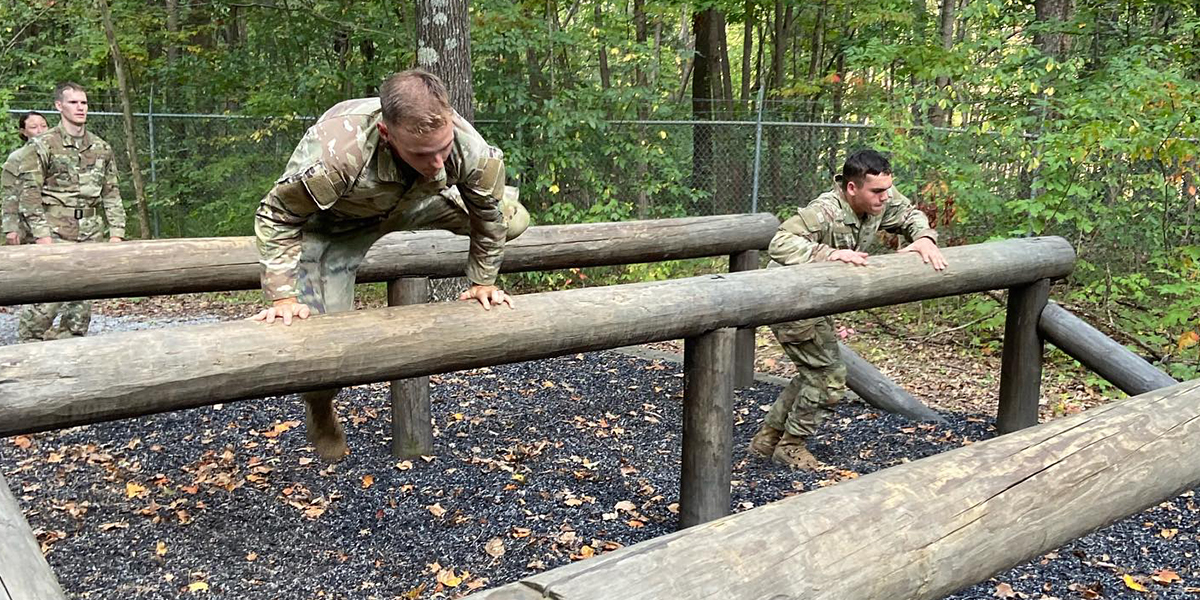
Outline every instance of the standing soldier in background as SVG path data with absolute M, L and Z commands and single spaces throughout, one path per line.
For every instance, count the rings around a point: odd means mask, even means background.
M 55 88 L 55 106 L 62 116 L 60 124 L 34 140 L 18 171 L 18 199 L 20 216 L 37 244 L 91 242 L 103 242 L 106 218 L 109 242 L 120 242 L 124 236 L 126 217 L 117 183 L 116 164 L 111 146 L 99 137 L 86 131 L 88 104 L 86 91 L 77 84 L 66 81 Z M 91 303 L 86 301 L 50 303 L 27 306 L 19 317 L 19 341 L 27 342 L 56 337 L 85 336 L 91 317 Z M 48 334 L 60 307 L 62 314 L 61 333 L 55 336 Z
M 861 150 L 848 157 L 833 189 L 821 195 L 781 225 L 768 248 L 773 267 L 823 261 L 837 261 L 860 266 L 867 264 L 867 249 L 880 230 L 901 234 L 911 243 L 899 252 L 914 252 L 937 271 L 945 270 L 946 262 L 936 244 L 938 234 L 931 228 L 927 217 L 894 188 L 890 162 L 875 150 Z M 845 396 L 846 368 L 839 355 L 838 340 L 832 316 L 772 325 L 771 330 L 797 368 L 797 373 L 776 400 L 749 446 L 749 451 L 791 468 L 813 469 L 821 465 L 806 447 L 806 440 L 824 420 L 833 414 L 833 408 Z
M 19 218 L 17 185 L 19 166 L 25 154 L 29 152 L 32 146 L 26 142 L 49 129 L 48 123 L 44 116 L 34 110 L 20 116 L 17 124 L 18 134 L 23 143 L 21 147 L 10 153 L 0 172 L 0 206 L 2 206 L 2 230 L 5 237 L 5 244 L 16 245 L 27 241 L 28 231 Z
M 379 97 L 344 101 L 327 110 L 301 139 L 282 176 L 263 199 L 255 215 L 255 230 L 263 269 L 262 286 L 271 306 L 252 318 L 269 324 L 280 318 L 284 325 L 312 314 L 352 311 L 356 271 L 371 244 L 390 231 L 440 228 L 471 237 L 466 274 L 472 285 L 459 298 L 478 301 L 485 309 L 513 302 L 496 284 L 505 242 L 523 233 L 530 219 L 517 198 L 517 189 L 506 186 L 503 152 L 487 143 L 476 130 L 450 107 L 446 87 L 439 78 L 418 68 L 393 75 L 382 84 Z M 305 393 L 307 435 L 324 461 L 336 461 L 346 453 L 345 435 L 332 406 L 337 388 Z

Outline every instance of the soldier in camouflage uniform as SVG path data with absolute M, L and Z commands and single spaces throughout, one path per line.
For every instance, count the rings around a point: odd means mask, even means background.
M 107 241 L 120 242 L 125 234 L 125 213 L 117 182 L 115 160 L 111 145 L 85 130 L 88 106 L 86 92 L 77 84 L 68 82 L 58 85 L 55 91 L 55 106 L 63 116 L 60 124 L 32 141 L 30 150 L 24 157 L 18 171 L 18 201 L 20 217 L 37 244 L 104 242 L 105 219 L 109 231 Z M 86 301 L 51 303 L 27 306 L 19 316 L 18 335 L 20 341 L 27 342 L 58 337 L 80 337 L 86 335 L 91 319 L 91 303 Z M 58 333 L 51 331 L 55 316 L 61 309 L 62 317 Z
M 345 101 L 327 110 L 302 138 L 280 179 L 262 201 L 256 213 L 255 228 L 263 269 L 262 286 L 272 306 L 252 318 L 269 323 L 281 318 L 285 325 L 314 313 L 329 313 L 352 310 L 355 273 L 370 245 L 390 231 L 440 228 L 471 237 L 466 275 L 472 285 L 459 299 L 477 299 L 485 309 L 504 303 L 512 308 L 512 299 L 495 285 L 505 242 L 523 233 L 529 222 L 528 213 L 518 201 L 516 189 L 506 186 L 502 151 L 487 144 L 469 123 L 451 109 L 445 85 L 436 77 L 419 69 L 395 74 L 382 84 L 380 97 Z M 338 389 L 304 393 L 308 434 L 322 459 L 335 462 L 346 453 L 345 436 L 331 403 Z
M 17 179 L 21 162 L 25 154 L 32 148 L 27 142 L 9 155 L 0 172 L 0 208 L 2 208 L 2 222 L 0 226 L 5 237 L 5 244 L 16 245 L 28 241 L 28 230 L 20 221 L 18 207 Z M 18 134 L 23 143 L 48 130 L 48 123 L 44 116 L 37 112 L 31 111 L 22 115 L 18 120 Z
M 839 261 L 855 265 L 865 265 L 868 257 L 866 250 L 880 230 L 902 234 L 911 244 L 899 251 L 915 253 L 939 272 L 947 265 L 936 244 L 937 236 L 925 215 L 893 187 L 890 164 L 886 158 L 873 150 L 861 150 L 848 158 L 834 188 L 818 197 L 781 225 L 769 246 L 772 267 L 822 261 Z M 772 325 L 772 331 L 797 369 L 797 373 L 776 400 L 748 448 L 751 452 L 792 468 L 813 469 L 820 464 L 806 448 L 806 440 L 833 411 L 833 407 L 845 396 L 846 368 L 839 355 L 837 333 L 831 316 Z

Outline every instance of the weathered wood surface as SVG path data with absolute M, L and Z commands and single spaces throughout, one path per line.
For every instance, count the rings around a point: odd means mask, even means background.
M 996 426 L 1000 433 L 1008 433 L 1038 424 L 1038 410 L 1041 394 L 1041 379 L 1044 344 L 1038 329 L 1038 321 L 1047 303 L 1050 282 L 1048 278 L 1027 285 L 1015 286 L 1009 291 L 1003 345 L 999 397 Z
M 756 346 L 755 339 L 756 327 L 738 328 L 735 352 L 735 362 L 734 387 L 739 388 L 751 386 L 754 382 L 755 366 L 754 362 Z M 748 250 L 729 256 L 729 272 L 739 272 L 758 269 L 760 261 L 758 250 Z
M 410 458 L 433 453 L 433 442 L 429 382 L 428 375 L 390 381 L 390 395 L 392 411 L 391 431 L 392 435 L 392 455 L 397 458 Z M 403 306 L 427 303 L 431 295 L 430 279 L 423 277 L 390 280 L 387 285 L 388 306 Z
M 38 543 L 31 530 L 4 477 L 0 473 L 0 600 L 62 600 L 66 597 L 42 554 Z
M 1176 380 L 1056 303 L 1050 302 L 1040 315 L 1039 326 L 1045 339 L 1082 364 L 1129 395 L 1135 395 L 1176 384 Z
M 286 327 L 245 321 L 166 328 L 39 343 L 0 347 L 0 436 L 37 431 L 262 396 L 384 381 L 699 335 L 720 328 L 768 324 L 931 298 L 1015 286 L 1044 278 L 1066 276 L 1072 269 L 1075 254 L 1065 239 L 1049 237 L 1011 240 L 945 249 L 951 267 L 936 273 L 911 253 L 874 257 L 869 266 L 857 267 L 830 262 L 665 281 L 572 290 L 519 296 L 516 310 L 502 308 L 485 311 L 473 303 L 455 302 L 410 306 L 318 316 Z
M 938 599 L 1176 495 L 1200 483 L 1200 380 L 1195 380 L 840 483 L 536 575 L 469 598 L 481 600 L 713 599 L 756 600 L 771 598 L 849 600 Z
M 117 244 L 0 246 L 0 305 L 55 301 L 251 289 L 260 287 L 259 256 L 252 237 L 229 237 L 121 242 Z M 507 245 L 502 271 L 509 272 L 635 263 L 730 254 L 766 247 L 780 223 L 774 215 L 764 213 L 640 221 L 532 227 Z M 442 231 L 394 232 L 375 242 L 358 272 L 358 282 L 375 282 L 415 276 L 445 277 L 462 276 L 466 265 L 469 239 Z
M 890 379 L 846 345 L 839 342 L 839 352 L 847 368 L 847 386 L 869 404 L 886 411 L 899 414 L 915 421 L 927 421 L 945 423 L 945 419 L 935 411 L 924 404 Z
M 730 510 L 732 466 L 733 410 L 736 328 L 723 328 L 685 340 L 684 367 L 685 376 L 682 437 L 682 455 L 680 485 L 680 526 L 686 528 L 728 515 Z

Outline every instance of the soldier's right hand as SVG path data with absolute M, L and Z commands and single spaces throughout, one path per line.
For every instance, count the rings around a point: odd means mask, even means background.
M 272 306 L 261 311 L 249 320 L 264 322 L 268 324 L 273 324 L 277 318 L 281 319 L 284 325 L 287 326 L 291 324 L 293 319 L 306 319 L 311 315 L 311 311 L 307 305 L 298 303 L 297 298 L 282 298 L 274 301 Z
M 46 237 L 40 237 L 35 240 L 35 244 L 52 244 L 52 238 L 48 236 Z
M 19 232 L 11 232 L 5 235 L 7 245 L 19 245 L 20 241 Z
M 867 262 L 868 253 L 844 249 L 838 250 L 830 254 L 827 260 L 832 261 L 838 261 L 861 266 L 865 266 Z

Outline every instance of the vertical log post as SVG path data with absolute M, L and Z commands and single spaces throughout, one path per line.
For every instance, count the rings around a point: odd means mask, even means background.
M 390 381 L 392 416 L 392 455 L 398 459 L 432 454 L 433 444 L 429 390 L 429 377 L 422 377 Z M 415 277 L 390 280 L 387 284 L 388 307 L 425 303 L 430 299 L 430 281 L 428 277 Z
M 1010 288 L 1009 292 L 1003 344 L 997 427 L 999 434 L 1009 433 L 1037 424 L 1044 341 L 1038 329 L 1038 322 L 1047 303 L 1050 284 L 1049 279 L 1042 279 L 1027 285 Z
M 756 347 L 755 336 L 756 327 L 737 328 L 734 364 L 734 384 L 735 388 L 749 387 L 753 384 L 755 369 L 754 363 Z M 759 269 L 759 250 L 747 250 L 729 255 L 730 272 L 735 272 Z
M 680 528 L 686 528 L 725 516 L 730 513 L 732 453 L 734 356 L 736 328 L 724 328 L 685 340 L 684 362 L 685 378 L 681 477 L 680 488 Z
M 0 551 L 0 600 L 63 600 L 65 595 L 43 555 L 37 541 L 4 478 L 0 473 Z

